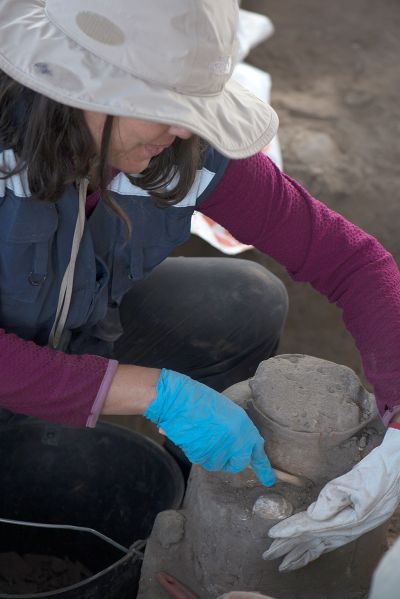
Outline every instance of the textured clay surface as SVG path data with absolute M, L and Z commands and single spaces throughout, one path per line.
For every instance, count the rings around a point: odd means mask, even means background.
M 261 363 L 250 383 L 254 403 L 261 412 L 277 423 L 294 431 L 329 433 L 333 431 L 345 431 L 355 428 L 369 416 L 368 394 L 353 371 L 347 367 L 313 357 L 299 354 L 282 355 Z

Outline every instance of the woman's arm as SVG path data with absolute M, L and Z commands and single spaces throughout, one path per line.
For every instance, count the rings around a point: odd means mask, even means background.
M 24 340 L 0 330 L 0 374 L 2 381 L 0 392 L 0 406 L 16 412 L 60 423 L 79 426 L 95 426 L 99 414 L 131 415 L 142 414 L 164 430 L 166 435 L 181 448 L 192 462 L 200 464 L 206 469 L 237 472 L 251 465 L 261 482 L 268 486 L 274 484 L 276 479 L 264 450 L 264 441 L 242 408 L 208 387 L 174 371 L 154 369 L 128 365 L 120 365 L 115 361 L 92 355 L 79 356 L 66 354 Z
M 158 370 L 132 366 L 119 365 L 116 361 L 93 355 L 69 355 L 22 339 L 0 329 L 0 376 L 1 380 L 0 397 L 0 407 L 19 413 L 55 422 L 76 426 L 95 426 L 99 414 L 143 414 L 155 396 L 155 386 L 160 374 Z
M 197 209 L 227 228 L 241 242 L 253 245 L 285 266 L 294 280 L 308 282 L 343 310 L 345 324 L 355 340 L 361 355 L 366 376 L 373 385 L 380 413 L 387 423 L 400 408 L 400 273 L 393 258 L 375 239 L 316 200 L 296 182 L 278 170 L 266 156 L 259 154 L 251 158 L 230 162 L 219 185 Z
M 159 369 L 128 365 L 119 365 L 112 380 L 106 397 L 101 409 L 101 414 L 118 415 L 143 415 L 151 403 L 156 397 L 156 388 L 161 372 Z

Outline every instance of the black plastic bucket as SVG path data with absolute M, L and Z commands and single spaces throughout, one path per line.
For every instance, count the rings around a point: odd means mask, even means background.
M 141 559 L 133 545 L 136 541 L 149 537 L 157 512 L 179 507 L 184 493 L 183 477 L 173 458 L 162 448 L 144 436 L 113 425 L 100 424 L 94 429 L 76 429 L 27 420 L 14 425 L 0 426 L 0 477 L 1 485 L 0 518 L 58 525 L 69 525 L 93 529 L 128 549 L 127 553 L 93 534 L 74 530 L 40 528 L 0 523 L 0 559 L 10 559 L 10 554 L 51 556 L 56 560 L 67 560 L 75 565 L 79 563 L 88 573 L 86 578 L 74 584 L 56 589 L 23 593 L 15 591 L 16 585 L 0 579 L 0 599 L 56 597 L 62 599 L 133 599 L 136 595 L 140 575 Z

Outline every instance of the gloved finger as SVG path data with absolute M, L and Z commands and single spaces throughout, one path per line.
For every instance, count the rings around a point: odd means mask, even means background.
M 302 542 L 302 539 L 275 539 L 271 545 L 262 555 L 263 559 L 268 560 L 273 560 L 279 558 L 293 550 L 295 546 Z
M 269 487 L 276 483 L 276 476 L 271 466 L 268 458 L 264 450 L 264 446 L 263 441 L 261 441 L 255 445 L 252 452 L 251 460 L 250 464 L 254 471 L 256 475 L 262 484 Z
M 352 506 L 353 502 L 350 493 L 346 490 L 332 483 L 328 483 L 321 491 L 316 502 L 310 505 L 307 511 L 308 515 L 315 520 L 322 521 L 328 520 L 336 516 L 347 507 Z
M 251 454 L 243 455 L 239 455 L 231 457 L 228 461 L 223 467 L 223 471 L 233 473 L 237 473 L 243 470 L 249 466 L 251 459 Z
M 325 550 L 324 540 L 320 539 L 313 539 L 299 544 L 290 552 L 286 556 L 279 566 L 279 571 L 282 572 L 292 571 L 303 567 L 320 556 Z
M 330 552 L 350 542 L 354 538 L 347 536 L 335 536 L 333 537 L 329 537 L 309 539 L 295 547 L 284 559 L 279 566 L 279 571 L 283 572 L 288 571 L 292 571 L 302 567 L 321 556 L 322 554 Z
M 340 534 L 341 532 L 345 534 L 349 527 L 353 528 L 357 523 L 357 518 L 353 509 L 348 506 L 329 520 L 316 520 L 310 517 L 307 512 L 300 512 L 288 518 L 272 527 L 269 531 L 268 536 L 272 538 L 290 538 L 295 539 L 302 536 L 306 538 L 320 537 L 330 535 L 336 532 Z
M 321 527 L 320 523 L 312 520 L 308 515 L 307 512 L 300 512 L 289 517 L 275 525 L 268 531 L 268 536 L 271 538 L 297 538 L 303 535 L 309 535 L 318 531 Z M 324 530 L 326 527 L 324 524 Z

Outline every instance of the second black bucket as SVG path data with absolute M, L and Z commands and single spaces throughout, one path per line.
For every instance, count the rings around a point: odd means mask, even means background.
M 1 487 L 0 518 L 58 525 L 69 525 L 93 529 L 128 549 L 127 553 L 92 534 L 62 529 L 47 529 L 0 523 L 0 564 L 5 559 L 8 570 L 7 580 L 0 582 L 0 598 L 9 599 L 47 598 L 68 599 L 132 599 L 136 597 L 141 563 L 133 544 L 149 535 L 158 512 L 179 507 L 184 493 L 184 481 L 178 466 L 166 451 L 146 437 L 113 425 L 100 424 L 94 429 L 76 429 L 28 420 L 0 427 L 0 473 Z M 65 561 L 87 573 L 83 580 L 60 588 L 49 587 L 45 590 L 23 592 L 24 584 L 29 586 L 29 576 L 21 583 L 20 592 L 8 565 L 11 559 L 23 560 L 24 568 L 28 569 L 27 562 L 39 556 L 47 556 L 57 564 Z

